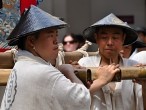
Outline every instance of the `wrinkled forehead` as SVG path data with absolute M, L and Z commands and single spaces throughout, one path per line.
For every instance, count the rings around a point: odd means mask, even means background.
M 121 27 L 111 26 L 102 26 L 104 27 L 100 27 L 96 29 L 96 33 L 101 32 L 117 32 L 124 33 L 123 29 Z

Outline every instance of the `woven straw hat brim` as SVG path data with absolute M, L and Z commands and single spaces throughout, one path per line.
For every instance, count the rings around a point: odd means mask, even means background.
M 142 48 L 146 47 L 146 43 L 140 42 L 141 41 L 137 41 L 131 45 L 135 48 Z
M 7 39 L 9 43 L 9 45 L 17 45 L 17 42 L 20 37 L 23 37 L 28 35 L 39 31 L 47 28 L 54 28 L 58 29 L 63 28 L 67 26 L 67 23 L 63 22 L 65 21 L 62 21 L 58 18 L 49 14 L 50 13 L 47 13 L 39 8 L 33 5 L 31 5 L 31 7 L 23 14 L 22 15 L 18 23 L 11 33 L 8 37 Z
M 84 37 L 88 40 L 93 43 L 96 43 L 95 36 L 94 36 L 96 32 L 96 30 L 102 27 L 108 27 L 106 26 L 117 27 L 122 28 L 126 34 L 126 39 L 125 37 L 124 45 L 132 44 L 133 43 L 137 40 L 138 36 L 135 30 L 131 28 L 131 27 L 127 25 L 128 24 L 122 21 L 114 15 L 112 14 L 111 14 L 106 17 L 97 22 L 84 30 L 83 33 Z
M 47 29 L 47 28 L 43 28 L 39 30 L 37 30 L 33 32 L 27 33 L 22 35 L 18 35 L 17 37 L 14 38 L 9 40 L 8 40 L 8 45 L 13 46 L 18 44 L 18 41 L 20 37 L 25 37 L 31 34 L 35 33 L 44 29 Z M 51 27 L 51 30 L 52 28 L 56 28 L 59 29 L 58 26 L 55 27 Z M 60 28 L 62 28 L 61 26 Z M 50 29 L 48 28 L 48 29 Z

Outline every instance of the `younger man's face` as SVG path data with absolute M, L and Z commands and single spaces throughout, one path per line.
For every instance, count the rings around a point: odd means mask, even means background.
M 146 35 L 142 32 L 138 32 L 138 36 L 141 41 L 145 43 L 146 43 Z
M 47 61 L 47 60 L 52 61 L 56 59 L 58 54 L 58 40 L 57 42 L 58 33 L 57 29 L 47 29 L 40 31 L 40 33 L 38 39 L 35 40 L 34 44 L 36 52 L 44 59 Z
M 102 27 L 97 31 L 96 36 L 97 37 L 95 37 L 97 45 L 98 45 L 100 54 L 104 56 L 106 58 L 114 58 L 118 56 L 120 50 L 121 50 L 124 43 L 124 41 L 125 35 L 122 29 L 117 27 Z

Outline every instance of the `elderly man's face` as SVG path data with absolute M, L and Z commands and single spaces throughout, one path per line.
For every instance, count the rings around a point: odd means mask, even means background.
M 97 31 L 96 36 L 96 43 L 98 44 L 99 48 L 99 50 L 100 54 L 106 58 L 114 58 L 118 56 L 119 52 L 122 48 L 124 42 L 125 34 L 124 34 L 122 29 L 121 28 L 113 27 L 102 27 Z

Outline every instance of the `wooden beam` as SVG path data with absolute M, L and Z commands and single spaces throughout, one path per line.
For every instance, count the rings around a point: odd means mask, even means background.
M 11 69 L 0 69 L 0 86 L 5 86 L 7 83 L 9 76 L 11 72 Z

